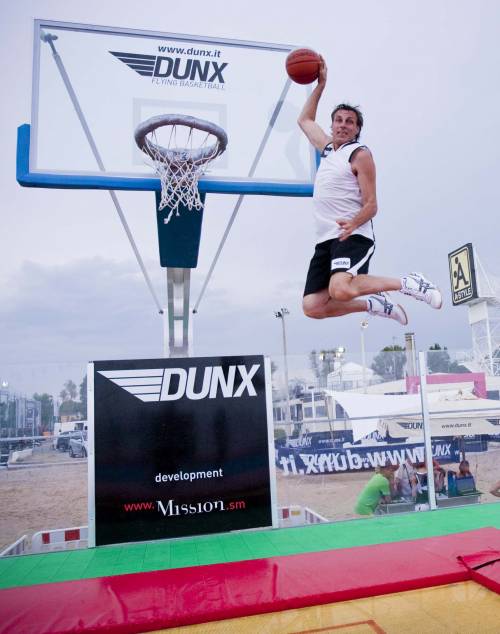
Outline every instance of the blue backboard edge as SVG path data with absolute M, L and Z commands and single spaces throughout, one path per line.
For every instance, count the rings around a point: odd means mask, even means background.
M 31 172 L 29 165 L 30 143 L 30 124 L 22 124 L 18 129 L 17 142 L 16 175 L 17 182 L 24 187 L 77 189 L 156 191 L 160 190 L 160 178 L 145 178 L 91 174 L 87 175 L 35 172 Z M 313 196 L 313 185 L 308 183 L 286 182 L 228 181 L 201 179 L 199 183 L 199 192 L 210 193 L 279 196 L 308 197 Z

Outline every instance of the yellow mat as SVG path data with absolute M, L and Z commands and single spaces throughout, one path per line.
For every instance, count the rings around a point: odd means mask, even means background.
M 500 634 L 500 595 L 495 593 L 472 581 L 455 584 L 324 605 L 175 628 L 158 631 L 167 634 L 310 634 L 314 633 L 333 634 Z

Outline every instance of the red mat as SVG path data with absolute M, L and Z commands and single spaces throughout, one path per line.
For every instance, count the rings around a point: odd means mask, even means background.
M 459 559 L 470 571 L 471 579 L 483 585 L 493 591 L 500 594 L 500 550 L 491 549 L 487 549 L 482 551 L 467 555 L 462 555 Z
M 322 604 L 463 581 L 473 578 L 499 592 L 500 572 L 497 563 L 491 563 L 500 549 L 500 529 L 486 528 L 453 535 L 346 549 L 229 563 L 6 589 L 0 591 L 0 633 L 5 634 L 46 634 L 85 632 L 130 633 L 145 632 L 164 628 Z

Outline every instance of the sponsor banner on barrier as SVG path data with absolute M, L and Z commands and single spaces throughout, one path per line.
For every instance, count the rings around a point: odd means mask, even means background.
M 481 417 L 464 416 L 460 419 L 449 417 L 431 417 L 430 423 L 432 435 L 442 437 L 446 436 L 450 437 L 469 434 L 474 435 L 489 435 L 497 433 L 499 429 L 498 421 L 491 421 Z M 379 429 L 393 437 L 409 437 L 422 436 L 423 432 L 423 422 L 420 420 L 383 420 L 378 423 Z
M 406 444 L 389 444 L 377 446 L 316 450 L 305 448 L 290 448 L 276 447 L 275 452 L 276 465 L 283 470 L 284 475 L 313 475 L 351 471 L 372 470 L 377 467 L 389 464 L 396 466 L 403 462 L 408 458 L 414 463 L 424 462 L 424 444 L 408 443 Z M 433 455 L 438 461 L 443 463 L 460 461 L 459 445 L 455 440 L 432 442 L 432 449 Z
M 89 512 L 89 525 L 94 521 L 96 545 L 168 538 L 269 526 L 273 524 L 270 466 L 274 469 L 270 455 L 267 397 L 269 374 L 264 356 L 141 360 L 97 362 L 90 365 L 93 379 L 89 402 L 93 409 L 91 429 L 93 433 L 94 497 L 95 521 Z
M 331 447 L 332 444 L 341 446 L 345 443 L 353 443 L 353 435 L 352 430 L 346 430 L 344 431 L 312 432 L 303 434 L 300 438 L 295 439 L 291 439 L 287 442 L 289 447 L 309 447 L 314 448 Z

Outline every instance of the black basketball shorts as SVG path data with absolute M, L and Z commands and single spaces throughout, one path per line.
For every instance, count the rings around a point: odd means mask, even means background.
M 304 296 L 318 292 L 328 287 L 331 275 L 338 272 L 347 272 L 353 275 L 368 273 L 370 259 L 375 249 L 374 241 L 362 235 L 354 234 L 341 242 L 338 238 L 332 239 L 316 244 L 315 251 L 310 263 L 305 286 Z

